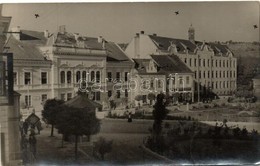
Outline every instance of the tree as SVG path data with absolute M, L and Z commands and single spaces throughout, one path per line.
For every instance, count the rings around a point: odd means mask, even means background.
M 77 160 L 78 154 L 77 156 L 78 148 L 78 140 L 80 136 L 86 135 L 90 136 L 90 134 L 94 134 L 98 132 L 99 132 L 100 125 L 100 121 L 97 119 L 95 115 L 95 111 L 89 110 L 87 110 L 83 108 L 77 108 L 65 106 L 63 108 L 63 112 L 59 114 L 59 118 L 57 122 L 56 127 L 60 133 L 64 134 L 65 135 L 74 135 L 75 137 L 75 160 Z
M 162 136 L 161 138 L 162 125 L 163 119 L 165 119 L 169 111 L 166 108 L 165 99 L 165 95 L 163 94 L 158 94 L 157 97 L 157 101 L 154 106 L 153 115 L 154 120 L 152 134 L 155 145 L 158 145 L 158 147 L 157 149 L 160 148 L 159 146 L 162 145 Z
M 63 100 L 59 100 L 54 98 L 55 99 L 49 99 L 45 102 L 44 106 L 44 110 L 42 111 L 42 115 L 45 120 L 46 118 L 47 124 L 48 124 L 52 125 L 51 126 L 51 136 L 53 136 L 54 125 L 55 125 L 57 121 L 57 117 L 58 113 L 62 111 L 61 106 L 64 102 Z
M 104 158 L 105 154 L 110 152 L 112 151 L 112 147 L 113 141 L 111 140 L 109 141 L 107 140 L 103 137 L 99 137 L 98 141 L 96 143 L 95 141 L 94 147 L 94 151 L 99 153 L 101 157 L 102 160 L 104 160 Z
M 148 96 L 148 100 L 150 100 L 150 105 L 152 105 L 152 101 L 155 100 L 156 97 L 154 93 L 149 93 Z

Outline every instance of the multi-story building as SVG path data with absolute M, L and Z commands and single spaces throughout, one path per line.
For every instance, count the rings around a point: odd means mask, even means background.
M 197 94 L 206 94 L 209 90 L 220 96 L 221 95 L 229 95 L 233 93 L 236 89 L 236 69 L 237 63 L 236 59 L 233 54 L 227 46 L 219 43 L 211 43 L 196 41 L 195 38 L 195 29 L 191 26 L 188 31 L 189 40 L 157 36 L 156 34 L 150 35 L 145 34 L 143 30 L 135 36 L 128 45 L 125 51 L 130 58 L 134 58 L 149 59 L 151 55 L 165 55 L 172 54 L 176 55 L 194 72 L 195 80 L 194 88 Z M 199 96 L 201 95 L 194 95 Z
M 3 52 L 3 48 L 5 43 L 9 25 L 12 17 L 3 17 L 1 14 L 2 9 L 2 5 L 0 5 L 0 130 L 0 165 L 21 165 L 21 156 L 20 141 L 21 137 L 19 127 L 20 118 L 19 101 L 20 95 L 13 91 L 13 82 L 12 78 L 13 68 L 13 53 L 7 53 Z
M 133 65 L 133 62 L 126 56 L 118 45 L 112 42 L 105 41 L 101 36 L 97 38 L 82 36 L 76 33 L 70 33 L 66 31 L 65 26 L 60 26 L 59 31 L 55 34 L 51 34 L 47 31 L 43 32 L 30 31 L 22 30 L 18 27 L 12 29 L 12 34 L 9 38 L 6 48 L 9 48 L 5 51 L 13 52 L 14 56 L 14 89 L 18 91 L 21 95 L 21 109 L 24 116 L 26 117 L 29 113 L 34 111 L 39 116 L 41 116 L 42 106 L 47 98 L 57 98 L 65 100 L 69 100 L 75 96 L 79 90 L 84 91 L 91 91 L 89 97 L 94 100 L 101 103 L 105 106 L 108 102 L 108 98 L 112 93 L 112 87 L 106 86 L 110 82 L 105 78 L 110 77 L 109 72 L 114 78 L 120 77 L 125 78 L 125 73 L 130 73 Z M 118 103 L 128 94 L 124 94 L 126 90 L 122 90 L 123 92 L 117 93 Z
M 129 103 L 134 100 L 133 92 L 130 89 L 130 83 L 129 85 L 130 80 L 133 76 L 133 75 L 132 71 L 134 66 L 134 62 L 128 58 L 120 46 L 113 42 L 105 42 L 105 48 L 107 52 L 107 56 L 106 73 L 107 71 L 106 80 L 106 87 L 107 99 L 104 100 L 108 102 L 110 98 L 114 98 L 113 99 L 117 105 L 125 105 Z
M 136 91 L 138 95 L 142 95 L 142 99 L 143 103 L 147 103 L 147 101 L 150 92 L 155 95 L 155 96 L 160 93 L 165 93 L 170 96 L 172 96 L 174 101 L 179 101 L 181 102 L 186 101 L 191 102 L 194 100 L 193 95 L 194 97 L 193 86 L 193 72 L 175 55 L 151 55 L 151 59 L 134 59 L 136 64 L 135 68 L 137 72 L 138 80 L 140 88 Z

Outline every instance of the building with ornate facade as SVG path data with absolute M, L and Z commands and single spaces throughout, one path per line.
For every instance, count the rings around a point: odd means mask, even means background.
M 150 35 L 145 34 L 143 30 L 135 36 L 128 45 L 125 51 L 127 55 L 131 58 L 140 59 L 150 59 L 151 55 L 167 55 L 172 54 L 176 55 L 193 71 L 194 75 L 194 82 L 195 98 L 200 99 L 202 95 L 208 92 L 213 92 L 219 96 L 224 95 L 231 95 L 236 89 L 237 61 L 233 54 L 227 46 L 219 43 L 215 43 L 196 41 L 195 38 L 195 29 L 191 26 L 188 31 L 188 40 L 182 39 L 178 39 L 167 37 L 157 36 L 156 34 Z
M 21 94 L 21 109 L 25 118 L 29 113 L 34 112 L 39 116 L 41 116 L 42 107 L 46 99 L 51 98 L 57 98 L 65 100 L 69 100 L 75 96 L 79 90 L 85 91 L 89 91 L 89 98 L 101 103 L 104 107 L 108 107 L 108 98 L 115 92 L 112 92 L 112 87 L 106 77 L 121 78 L 125 78 L 126 73 L 130 73 L 133 65 L 133 63 L 124 53 L 118 45 L 112 42 L 108 42 L 100 36 L 97 38 L 82 36 L 76 33 L 71 33 L 67 32 L 65 26 L 60 26 L 58 33 L 51 34 L 47 31 L 41 32 L 22 30 L 18 27 L 12 29 L 12 33 L 6 45 L 7 51 L 14 53 L 14 89 Z M 128 97 L 124 88 L 119 92 L 117 92 L 117 99 L 119 103 L 127 97 Z

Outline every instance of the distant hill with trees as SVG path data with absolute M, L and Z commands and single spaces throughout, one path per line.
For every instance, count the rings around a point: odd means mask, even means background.
M 234 54 L 235 57 L 237 57 L 237 76 L 238 80 L 237 81 L 238 85 L 238 89 L 240 88 L 244 88 L 244 86 L 245 86 L 250 89 L 252 85 L 252 79 L 256 74 L 257 67 L 258 69 L 260 65 L 260 42 L 236 42 L 230 41 L 226 43 L 230 49 Z

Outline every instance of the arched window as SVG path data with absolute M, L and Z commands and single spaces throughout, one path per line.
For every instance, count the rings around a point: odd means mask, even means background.
M 71 71 L 67 71 L 67 83 L 70 84 L 71 82 Z
M 85 80 L 86 80 L 86 71 L 83 71 L 82 74 L 82 79 Z
M 95 73 L 94 71 L 91 71 L 91 81 L 94 81 Z
M 64 84 L 65 82 L 65 73 L 66 72 L 62 71 L 60 73 L 60 80 L 61 84 Z
M 100 71 L 97 71 L 96 74 L 96 82 L 99 83 L 100 81 Z
M 78 83 L 81 77 L 80 71 L 77 71 L 76 74 L 76 82 Z

